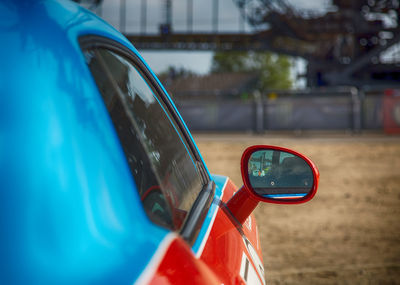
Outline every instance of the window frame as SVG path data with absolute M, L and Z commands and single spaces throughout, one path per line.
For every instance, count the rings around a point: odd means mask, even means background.
M 215 192 L 215 184 L 210 178 L 200 155 L 188 131 L 176 109 L 161 85 L 155 78 L 141 58 L 130 49 L 119 42 L 103 36 L 93 35 L 83 35 L 78 38 L 81 53 L 84 58 L 83 52 L 90 49 L 103 48 L 120 55 L 133 65 L 142 76 L 154 93 L 162 102 L 168 111 L 167 116 L 170 114 L 171 118 L 182 135 L 188 147 L 189 154 L 195 160 L 199 170 L 199 174 L 203 184 L 203 186 L 190 210 L 186 219 L 179 233 L 190 245 L 194 244 L 210 207 L 214 198 Z M 92 78 L 91 72 L 85 63 Z M 98 89 L 96 82 L 94 83 Z

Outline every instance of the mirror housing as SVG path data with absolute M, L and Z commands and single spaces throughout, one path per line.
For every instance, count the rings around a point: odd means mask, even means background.
M 228 201 L 227 206 L 230 211 L 240 223 L 243 223 L 255 208 L 260 201 L 279 204 L 298 204 L 306 202 L 312 199 L 316 193 L 318 187 L 319 177 L 319 171 L 313 162 L 303 155 L 292 150 L 280 147 L 264 145 L 258 145 L 247 148 L 244 152 L 241 159 L 241 173 L 244 184 L 242 188 Z

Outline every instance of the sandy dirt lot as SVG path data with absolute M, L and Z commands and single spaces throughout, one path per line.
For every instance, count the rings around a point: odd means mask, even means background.
M 234 135 L 196 134 L 195 139 L 209 168 L 212 173 L 228 175 L 238 187 L 242 185 L 239 164 L 242 152 L 248 145 L 261 144 L 278 145 L 294 149 L 306 155 L 316 163 L 320 171 L 320 186 L 316 197 L 310 202 L 300 205 L 288 205 L 260 204 L 255 213 L 258 221 L 263 252 L 267 284 L 400 284 L 400 137 L 387 137 L 380 135 L 303 135 L 299 136 L 285 135 L 264 135 L 238 134 Z

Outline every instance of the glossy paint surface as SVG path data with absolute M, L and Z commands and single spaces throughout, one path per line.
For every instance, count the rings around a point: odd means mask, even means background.
M 237 189 L 225 176 L 211 176 L 216 184 L 216 194 L 196 241 L 191 249 L 179 236 L 152 224 L 145 215 L 116 133 L 78 44 L 78 36 L 95 34 L 117 41 L 137 53 L 131 44 L 118 32 L 96 16 L 68 0 L 18 0 L 0 0 L 0 60 L 2 64 L 0 70 L 0 230 L 0 284 L 134 284 L 180 284 L 243 284 L 243 280 L 263 284 L 261 251 L 254 217 L 250 216 L 242 225 L 237 223 L 226 208 L 226 203 Z
M 118 140 L 78 45 L 78 36 L 82 34 L 100 34 L 131 46 L 120 34 L 90 13 L 69 1 L 4 1 L 0 2 L 1 73 L 0 80 L 0 179 L 1 183 L 0 200 L 0 228 L 1 267 L 0 283 L 59 284 L 88 283 L 105 284 L 134 282 L 147 265 L 167 231 L 151 224 L 144 214 Z
M 194 257 L 192 251 L 182 239 L 178 238 L 173 240 L 166 251 L 165 255 L 162 259 L 157 270 L 151 279 L 149 283 L 154 284 L 221 284 L 217 277 L 203 261 Z
M 244 223 L 249 216 L 253 211 L 259 203 L 259 200 L 253 198 L 253 196 L 251 195 L 246 187 L 241 187 L 235 194 L 227 203 L 227 207 L 235 218 L 239 223 Z
M 227 179 L 223 197 L 220 205 L 212 228 L 201 257 L 204 262 L 209 265 L 224 284 L 243 284 L 244 279 L 250 284 L 265 284 L 264 277 L 264 271 L 257 226 L 254 216 L 250 215 L 243 224 L 238 223 L 227 209 L 226 204 L 238 188 L 228 179 Z M 248 261 L 248 265 L 246 265 L 246 258 Z
M 216 182 L 220 196 L 212 203 L 217 206 L 208 212 L 213 216 L 209 223 L 203 225 L 208 229 L 206 235 L 202 237 L 204 245 L 199 248 L 195 256 L 184 241 L 178 235 L 165 240 L 144 273 L 138 280 L 138 284 L 238 284 L 265 284 L 264 277 L 264 271 L 257 225 L 252 214 L 242 225 L 238 223 L 226 208 L 226 203 L 238 189 L 227 177 L 213 175 L 212 177 Z

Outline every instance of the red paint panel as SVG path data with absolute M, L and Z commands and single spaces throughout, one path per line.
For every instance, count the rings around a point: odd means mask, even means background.
M 383 117 L 384 129 L 385 133 L 390 134 L 400 134 L 400 90 L 389 89 L 385 91 L 385 96 L 383 100 Z
M 224 194 L 222 198 L 222 202 L 227 203 L 231 197 L 235 194 L 236 191 L 238 191 L 238 187 L 228 178 L 228 180 L 226 184 L 226 186 L 224 190 Z
M 246 284 L 241 276 L 241 268 L 243 271 L 243 254 L 248 258 L 248 267 L 254 268 L 253 273 L 256 279 L 260 279 L 260 285 L 264 277 L 256 271 L 262 261 L 261 252 L 255 220 L 252 214 L 243 225 L 239 224 L 231 215 L 227 209 L 224 202 L 221 203 L 218 208 L 215 220 L 210 232 L 210 234 L 200 258 L 196 258 L 187 243 L 180 238 L 175 238 L 169 245 L 161 259 L 161 261 L 149 284 L 161 284 L 159 285 L 179 284 Z M 224 201 L 228 201 L 237 190 L 237 187 L 229 180 L 226 185 L 222 199 Z
M 258 252 L 259 257 L 262 259 L 262 255 L 259 238 L 256 220 L 253 214 L 251 214 L 249 218 L 243 223 L 243 227 L 242 228 L 244 232 L 244 233 L 249 240 L 256 248 Z M 236 191 L 238 191 L 238 187 L 229 179 L 224 193 L 223 201 L 226 203 L 233 196 Z
M 244 233 L 249 240 L 256 248 L 258 252 L 259 257 L 262 259 L 262 255 L 261 250 L 258 233 L 257 224 L 255 218 L 253 214 L 251 214 L 249 218 L 244 222 L 242 226 L 242 231 L 243 229 Z M 234 194 L 238 191 L 238 187 L 229 179 L 228 180 L 225 191 L 224 190 L 224 195 L 222 198 L 222 202 L 227 203 Z
M 260 200 L 254 199 L 252 195 L 250 195 L 249 190 L 244 187 L 240 188 L 235 194 L 233 198 L 228 201 L 227 206 L 231 212 L 235 217 L 238 221 L 240 224 L 244 223 L 249 216 L 253 211 L 259 203 L 259 201 Z
M 246 221 L 243 225 L 239 224 L 231 215 L 227 209 L 225 203 L 221 203 L 208 240 L 206 244 L 201 258 L 214 272 L 224 284 L 242 284 L 243 280 L 240 275 L 243 253 L 245 253 L 254 268 L 257 267 L 247 248 L 245 238 L 252 244 L 259 258 L 262 263 L 261 250 L 258 238 L 254 216 L 250 216 L 250 221 Z M 230 199 L 237 188 L 231 181 L 228 181 L 224 193 L 222 200 L 226 202 Z
M 191 250 L 186 243 L 186 242 L 179 238 L 176 238 L 170 245 L 155 274 L 150 283 L 151 284 L 163 285 L 172 284 L 221 284 L 211 270 L 200 260 L 195 258 Z

